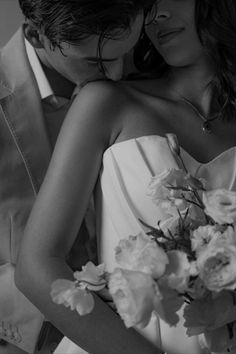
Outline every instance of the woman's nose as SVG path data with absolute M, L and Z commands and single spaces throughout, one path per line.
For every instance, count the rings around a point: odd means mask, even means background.
M 147 17 L 149 21 L 150 19 L 150 23 L 157 23 L 162 22 L 168 20 L 171 16 L 171 12 L 168 5 L 167 1 L 163 1 L 159 0 L 153 7 L 148 16 Z
M 157 7 L 156 15 L 154 21 L 156 23 L 164 22 L 164 21 L 168 20 L 171 16 L 171 14 L 169 10 L 162 8 L 164 9 L 158 8 Z
M 170 18 L 171 16 L 170 11 L 163 9 L 164 10 L 158 9 L 160 10 L 157 10 L 156 20 L 159 21 L 165 20 Z

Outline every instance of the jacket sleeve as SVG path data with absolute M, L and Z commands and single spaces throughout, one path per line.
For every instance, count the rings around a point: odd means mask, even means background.
M 14 277 L 14 265 L 7 263 L 0 266 L 0 318 L 1 318 L 0 325 L 0 337 L 16 346 L 29 353 L 34 353 L 38 338 L 38 336 L 44 320 L 44 316 L 40 312 L 15 286 Z

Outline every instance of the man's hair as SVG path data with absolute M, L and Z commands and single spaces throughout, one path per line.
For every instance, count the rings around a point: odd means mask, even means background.
M 236 78 L 236 0 L 196 0 L 195 5 L 195 17 L 196 29 L 202 44 L 211 59 L 215 69 L 215 75 L 211 85 L 213 89 L 215 102 L 219 108 L 222 117 L 231 118 L 236 117 L 236 86 L 235 82 Z M 141 40 L 136 47 L 134 56 L 138 67 L 143 71 L 149 71 L 158 76 L 160 76 L 168 70 L 168 66 L 152 44 L 145 33 L 142 33 Z M 156 11 L 158 11 L 158 3 Z
M 130 24 L 142 8 L 145 11 L 151 8 L 155 0 L 19 0 L 19 4 L 26 19 L 30 20 L 35 27 L 39 29 L 48 38 L 53 49 L 57 47 L 61 49 L 61 43 L 67 43 L 77 45 L 82 41 L 92 35 L 98 35 L 100 39 L 107 38 L 117 38 L 122 35 L 125 31 L 130 30 Z

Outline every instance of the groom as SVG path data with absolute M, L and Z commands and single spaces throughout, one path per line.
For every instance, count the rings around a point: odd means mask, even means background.
M 53 350 L 61 336 L 46 323 L 44 317 L 35 306 L 30 303 L 16 287 L 14 281 L 14 268 L 23 231 L 29 214 L 47 169 L 60 127 L 75 95 L 86 82 L 106 77 L 115 80 L 121 79 L 123 68 L 123 57 L 113 58 L 112 53 L 103 58 L 98 51 L 92 36 L 104 32 L 113 33 L 118 25 L 122 28 L 122 14 L 116 13 L 117 23 L 112 22 L 109 12 L 114 11 L 112 7 L 116 2 L 120 6 L 128 0 L 104 0 L 100 6 L 98 1 L 44 0 L 19 0 L 20 6 L 25 17 L 25 23 L 3 49 L 0 54 L 0 145 L 1 149 L 0 162 L 0 239 L 1 243 L 0 252 L 0 354 L 35 353 L 49 354 Z M 86 246 L 88 234 L 84 226 L 80 238 Z M 108 8 L 102 20 L 97 15 L 99 7 Z M 63 51 L 63 45 L 69 46 L 69 42 L 71 50 L 67 56 Z M 88 248 L 83 250 L 83 257 L 90 256 Z M 54 337 L 52 343 L 50 336 Z

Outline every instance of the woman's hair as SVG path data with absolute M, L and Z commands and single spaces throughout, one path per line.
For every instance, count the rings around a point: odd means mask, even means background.
M 49 39 L 52 49 L 58 48 L 62 49 L 61 44 L 66 43 L 77 45 L 82 41 L 92 35 L 99 35 L 100 39 L 107 38 L 118 38 L 124 32 L 130 29 L 131 22 L 142 9 L 145 11 L 153 6 L 154 0 L 19 0 L 19 4 L 24 16 Z
M 196 0 L 196 24 L 198 33 L 201 41 L 212 61 L 215 68 L 215 76 L 212 84 L 215 94 L 215 99 L 217 104 L 220 108 L 220 114 L 229 119 L 235 115 L 236 117 L 236 5 L 235 0 L 214 0 L 214 2 L 210 0 Z
M 236 0 L 196 0 L 195 9 L 195 18 L 196 28 L 200 39 L 203 46 L 210 57 L 215 67 L 215 75 L 212 84 L 215 102 L 219 108 L 220 114 L 226 118 L 230 118 L 236 115 Z M 134 60 L 139 69 L 145 71 L 151 71 L 161 75 L 168 66 L 150 42 L 146 34 L 142 34 L 141 39 L 143 42 L 138 44 L 135 49 Z

